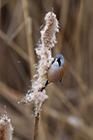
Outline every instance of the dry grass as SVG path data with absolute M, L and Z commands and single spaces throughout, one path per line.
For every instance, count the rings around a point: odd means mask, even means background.
M 93 1 L 91 0 L 75 0 L 77 1 L 69 0 L 37 0 L 0 0 L 0 112 L 2 112 L 4 104 L 7 107 L 7 111 L 11 117 L 13 125 L 15 129 L 14 134 L 14 140 L 31 140 L 33 137 L 33 126 L 34 126 L 32 113 L 31 110 L 32 106 L 28 105 L 18 105 L 17 103 L 24 95 L 31 84 L 30 81 L 34 73 L 34 64 L 37 60 L 34 50 L 38 41 L 40 37 L 39 30 L 40 32 L 40 25 L 44 24 L 43 19 L 44 15 L 53 8 L 55 12 L 60 23 L 60 32 L 57 38 L 58 42 L 52 54 L 54 54 L 62 51 L 68 63 L 68 69 L 65 75 L 63 84 L 61 83 L 50 85 L 47 87 L 47 91 L 49 98 L 46 102 L 41 113 L 41 118 L 39 126 L 39 135 L 38 140 L 53 140 L 84 140 L 93 139 L 93 75 L 93 63 L 92 65 L 93 57 L 93 7 L 92 9 Z M 70 119 L 73 118 L 74 122 Z

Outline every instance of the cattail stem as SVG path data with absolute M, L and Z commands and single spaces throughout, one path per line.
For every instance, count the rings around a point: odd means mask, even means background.
M 50 68 L 51 64 L 54 59 L 52 56 L 52 48 L 55 46 L 56 42 L 56 34 L 59 30 L 58 21 L 55 14 L 52 12 L 48 12 L 45 16 L 45 24 L 44 28 L 40 31 L 41 37 L 37 48 L 35 48 L 36 53 L 38 58 L 38 64 L 36 66 L 36 74 L 35 74 L 32 82 L 32 86 L 31 88 L 26 95 L 26 96 L 21 102 L 29 103 L 32 102 L 35 108 L 34 109 L 35 124 L 34 129 L 34 140 L 37 140 L 38 134 L 38 128 L 40 112 L 43 104 L 48 97 L 46 93 L 46 92 L 45 88 L 48 83 L 48 69 Z
M 39 119 L 40 114 L 38 113 L 36 117 L 35 117 L 34 130 L 34 136 L 33 140 L 37 140 L 38 135 L 38 131 Z

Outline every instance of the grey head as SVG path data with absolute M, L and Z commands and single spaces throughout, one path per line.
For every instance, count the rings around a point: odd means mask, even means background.
M 58 62 L 59 66 L 65 65 L 64 64 L 64 56 L 61 54 L 57 54 L 55 60 L 56 61 Z

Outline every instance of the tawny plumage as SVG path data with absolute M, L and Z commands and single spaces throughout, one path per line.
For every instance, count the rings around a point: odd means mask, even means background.
M 63 78 L 65 66 L 65 62 L 64 58 L 62 54 L 58 54 L 52 63 L 49 69 L 48 74 L 48 83 L 53 82 L 58 82 L 62 80 Z

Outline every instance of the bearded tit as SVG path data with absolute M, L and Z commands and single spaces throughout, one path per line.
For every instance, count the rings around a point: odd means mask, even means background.
M 48 71 L 48 79 L 47 83 L 54 82 L 54 83 L 56 82 L 60 82 L 64 79 L 63 78 L 65 67 L 65 63 L 64 56 L 61 54 L 57 54 L 56 57 L 52 63 Z
M 45 82 L 45 86 L 42 88 L 41 88 L 40 92 L 41 91 L 46 88 L 47 85 L 52 82 L 54 83 L 59 82 L 61 82 L 63 79 L 65 68 L 65 63 L 64 56 L 61 54 L 57 54 L 52 63 L 51 64 L 50 69 L 49 67 L 48 72 L 47 79 L 49 79 Z

